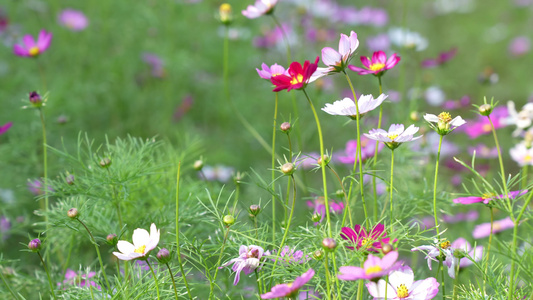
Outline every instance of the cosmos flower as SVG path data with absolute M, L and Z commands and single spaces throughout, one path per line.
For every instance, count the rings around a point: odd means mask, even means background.
M 326 214 L 326 210 L 325 206 L 324 197 L 317 197 L 313 202 L 309 201 L 307 201 L 307 206 L 311 208 L 314 208 L 313 215 L 318 214 L 322 217 L 319 221 L 314 224 L 315 226 L 322 222 Z M 337 214 L 343 213 L 344 209 L 344 203 L 340 202 L 336 202 L 330 199 L 329 204 L 330 212 Z
M 88 26 L 89 22 L 86 16 L 80 11 L 72 9 L 65 9 L 59 14 L 58 19 L 59 24 L 73 31 L 79 31 L 84 30 Z
M 341 72 L 345 70 L 355 51 L 359 45 L 359 41 L 357 38 L 357 34 L 353 31 L 351 31 L 350 36 L 343 34 L 340 35 L 339 45 L 339 49 L 337 52 L 335 49 L 328 47 L 322 48 L 322 62 L 329 67 L 325 68 L 317 68 L 317 70 L 313 76 L 313 78 L 316 78 L 335 73 Z
M 427 68 L 431 68 L 442 65 L 450 60 L 455 56 L 457 52 L 457 48 L 453 48 L 448 51 L 443 52 L 439 54 L 437 58 L 434 58 L 426 59 L 421 63 L 422 67 Z
M 283 74 L 289 76 L 287 70 L 283 67 L 277 64 L 275 64 L 270 67 L 264 63 L 263 62 L 261 66 L 262 68 L 260 71 L 257 67 L 256 70 L 261 78 L 265 79 L 270 81 L 271 77 L 272 77 Z
M 404 266 L 395 271 L 391 272 L 388 279 L 388 283 L 381 278 L 377 283 L 372 281 L 366 284 L 369 294 L 376 299 L 400 299 L 423 300 L 433 299 L 438 293 L 439 284 L 435 278 L 431 277 L 422 280 L 414 281 L 414 274 L 411 268 L 407 266 Z
M 284 246 L 284 247 L 281 252 L 278 259 L 278 262 L 283 265 L 296 264 L 302 264 L 310 260 L 311 259 L 308 255 L 304 255 L 303 251 L 292 248 L 292 249 L 288 246 Z M 272 256 L 276 256 L 277 250 L 273 250 Z M 273 261 L 277 260 L 275 258 L 271 258 L 272 262 Z
M 43 183 L 41 180 L 37 179 L 31 181 L 29 180 L 28 179 L 27 185 L 30 192 L 36 196 L 42 195 L 43 193 Z M 49 192 L 53 192 L 54 191 L 51 186 L 48 186 L 48 190 Z
M 312 269 L 310 269 L 301 276 L 295 279 L 292 283 L 286 284 L 279 284 L 272 287 L 271 291 L 261 295 L 261 299 L 271 299 L 284 297 L 293 298 L 298 296 L 299 289 L 303 287 L 306 283 L 310 281 L 315 274 L 315 271 Z
M 470 97 L 466 95 L 461 98 L 462 99 L 456 100 L 449 100 L 444 102 L 442 106 L 442 108 L 446 110 L 450 110 L 462 108 L 466 107 L 470 105 Z
M 443 214 L 442 217 L 443 221 L 450 224 L 456 223 L 464 221 L 474 221 L 478 219 L 479 217 L 479 212 L 476 210 L 471 210 L 465 213 L 458 213 L 451 215 Z
M 256 0 L 254 5 L 249 5 L 246 10 L 243 10 L 242 13 L 246 18 L 252 19 L 257 18 L 263 15 L 271 14 L 273 12 L 274 8 L 278 1 L 279 0 Z
M 305 88 L 310 81 L 311 77 L 316 70 L 319 59 L 318 55 L 314 63 L 310 63 L 309 61 L 305 61 L 303 68 L 300 63 L 296 62 L 292 62 L 288 70 L 288 75 L 283 74 L 274 76 L 271 78 L 271 82 L 277 87 L 272 91 L 277 92 L 283 90 L 289 91 L 293 89 L 297 89 L 297 90 Z
M 418 132 L 419 128 L 411 125 L 405 130 L 403 124 L 392 124 L 390 127 L 388 132 L 382 129 L 373 129 L 367 134 L 363 134 L 370 139 L 383 142 L 392 150 L 400 146 L 402 143 L 416 140 L 422 137 L 422 136 L 413 137 Z
M 4 134 L 5 133 L 10 129 L 13 124 L 12 122 L 9 122 L 1 126 L 0 127 L 0 135 Z
M 143 61 L 148 64 L 151 68 L 151 73 L 153 77 L 158 78 L 162 78 L 165 76 L 165 72 L 163 60 L 157 55 L 152 53 L 143 53 L 142 58 Z
M 526 103 L 518 113 L 515 107 L 515 103 L 512 101 L 507 101 L 507 107 L 509 116 L 507 119 L 507 123 L 510 125 L 516 125 L 517 129 L 513 132 L 513 136 L 519 136 L 528 128 L 533 124 L 533 103 L 531 102 Z
M 490 235 L 491 229 L 491 223 L 489 222 L 487 223 L 483 223 L 476 226 L 472 234 L 474 238 L 478 239 L 482 238 L 487 237 Z M 514 227 L 514 222 L 508 217 L 506 218 L 501 220 L 494 221 L 493 224 L 493 228 L 492 233 L 497 233 Z
M 354 226 L 354 229 L 347 227 L 342 227 L 340 236 L 345 240 L 347 240 L 354 244 L 357 250 L 361 249 L 376 252 L 381 249 L 383 244 L 386 244 L 390 242 L 390 238 L 386 238 L 385 226 L 379 222 L 368 234 L 364 227 L 358 224 Z M 354 250 L 354 246 L 347 246 L 347 248 Z M 395 242 L 396 240 L 392 241 Z
M 47 50 L 51 43 L 52 37 L 52 33 L 49 33 L 44 30 L 41 30 L 38 36 L 37 43 L 31 35 L 25 35 L 22 40 L 24 45 L 16 44 L 14 45 L 13 50 L 15 55 L 23 57 L 36 57 Z
M 247 246 L 241 245 L 239 251 L 239 256 L 229 261 L 220 267 L 221 268 L 229 265 L 233 263 L 232 269 L 235 273 L 234 285 L 237 285 L 240 279 L 240 274 L 242 270 L 247 275 L 251 273 L 255 270 L 260 267 L 261 259 L 265 256 L 271 255 L 267 250 L 266 254 L 261 247 L 254 245 Z
M 476 153 L 476 157 L 483 158 L 494 158 L 498 157 L 498 154 L 497 147 L 490 148 L 486 145 L 481 143 L 475 146 L 468 147 L 468 152 L 472 155 L 474 155 L 474 151 Z
M 337 277 L 342 280 L 360 280 L 358 279 L 372 280 L 376 278 L 380 278 L 388 274 L 392 271 L 401 267 L 401 263 L 397 262 L 398 255 L 398 251 L 391 251 L 382 258 L 369 254 L 367 259 L 364 263 L 363 268 L 351 266 L 340 267 L 339 273 Z
M 483 256 L 483 246 L 479 246 L 472 248 L 470 243 L 466 239 L 462 238 L 458 238 L 458 239 L 451 243 L 451 248 L 461 250 L 465 252 L 471 258 L 465 257 L 459 259 L 459 267 L 462 268 L 472 265 L 474 261 L 477 262 L 481 260 Z
M 438 116 L 431 114 L 425 114 L 424 119 L 429 123 L 430 127 L 436 131 L 440 136 L 446 135 L 450 133 L 458 127 L 465 124 L 467 122 L 460 117 L 462 116 L 458 116 L 452 119 L 450 114 L 447 112 L 441 112 Z M 437 123 L 437 125 L 431 124 L 433 123 Z
M 508 50 L 511 55 L 516 57 L 521 56 L 527 54 L 530 50 L 531 46 L 531 42 L 529 38 L 526 36 L 518 36 L 511 41 L 508 47 Z
M 460 197 L 452 200 L 454 203 L 463 204 L 470 204 L 482 202 L 487 205 L 491 200 L 500 199 L 506 199 L 505 195 L 497 195 L 490 193 L 486 193 L 479 197 L 479 196 Z M 520 190 L 516 191 L 513 191 L 509 192 L 509 198 L 512 199 L 520 196 L 525 194 L 529 191 L 527 190 Z
M 378 51 L 373 53 L 373 55 L 371 59 L 365 56 L 361 56 L 361 62 L 365 68 L 362 68 L 351 65 L 348 66 L 349 69 L 361 75 L 373 74 L 377 76 L 382 76 L 387 70 L 391 69 L 399 62 L 401 58 L 395 53 L 387 59 L 387 55 L 382 51 Z
M 132 237 L 133 244 L 126 241 L 120 240 L 117 244 L 117 249 L 121 252 L 112 252 L 116 257 L 122 260 L 146 259 L 151 250 L 155 248 L 159 242 L 160 238 L 160 230 L 157 229 L 155 224 L 152 222 L 150 229 L 150 233 L 144 229 L 138 228 L 134 230 Z
M 345 98 L 342 100 L 338 100 L 331 104 L 327 103 L 324 108 L 322 108 L 323 111 L 331 115 L 347 116 L 355 120 L 357 117 L 357 111 L 358 109 L 360 117 L 361 117 L 368 112 L 373 110 L 379 106 L 388 96 L 382 93 L 378 98 L 374 99 L 372 95 L 364 95 L 360 96 L 357 102 L 357 107 L 354 101 L 350 98 Z
M 519 143 L 509 150 L 511 158 L 521 167 L 523 167 L 529 165 L 533 165 L 533 147 L 527 147 L 525 143 Z
M 95 276 L 97 272 L 89 272 L 86 274 L 79 274 L 71 269 L 67 269 L 65 275 L 65 279 L 61 285 L 61 283 L 57 283 L 58 286 L 64 285 L 63 286 L 65 290 L 67 285 L 75 285 L 83 288 L 84 287 L 91 286 L 96 289 L 101 290 L 101 287 L 94 281 L 88 279 L 91 278 Z
M 348 164 L 353 165 L 355 161 L 356 154 L 357 148 L 357 140 L 349 140 L 346 144 L 345 151 L 334 156 L 338 161 L 344 164 Z M 370 139 L 365 136 L 361 136 L 361 157 L 364 162 L 366 159 L 374 157 L 376 145 L 376 143 L 371 141 Z M 381 151 L 385 144 L 379 143 L 378 146 L 378 153 Z
M 490 122 L 487 117 L 483 116 L 478 116 L 477 120 L 473 120 L 466 122 L 468 123 L 465 127 L 464 132 L 471 138 L 476 138 L 481 135 L 488 134 L 492 131 Z M 495 108 L 494 108 L 490 116 L 491 119 L 496 130 L 497 129 L 502 128 L 508 125 L 508 117 L 509 115 L 507 107 L 500 106 Z

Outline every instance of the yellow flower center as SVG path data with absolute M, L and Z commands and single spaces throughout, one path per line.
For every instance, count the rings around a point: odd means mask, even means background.
M 491 130 L 491 125 L 489 124 L 484 124 L 482 128 L 483 131 L 486 132 L 490 132 Z
M 290 83 L 293 85 L 300 83 L 303 81 L 303 75 L 301 74 L 299 74 L 294 77 L 293 78 Z
M 231 11 L 231 5 L 227 3 L 224 3 L 220 5 L 219 10 L 222 13 L 230 13 Z
M 452 244 L 448 241 L 444 241 L 446 242 L 442 242 L 440 245 L 440 246 L 442 249 L 446 249 L 450 247 L 451 245 Z
M 36 46 L 33 47 L 29 49 L 29 54 L 32 56 L 37 56 L 40 52 L 39 48 Z
M 144 253 L 146 246 L 144 245 L 134 250 L 135 253 L 139 253 L 144 254 Z
M 452 120 L 451 115 L 447 112 L 443 112 L 438 115 L 439 120 L 447 123 L 451 121 Z
M 493 193 L 484 193 L 481 198 L 484 199 L 490 199 L 495 197 L 497 195 Z
M 377 71 L 382 70 L 385 66 L 385 64 L 383 63 L 375 63 L 370 65 L 369 69 L 373 71 Z
M 525 163 L 526 162 L 528 162 L 532 161 L 533 157 L 531 155 L 527 154 L 524 158 Z
M 407 288 L 404 284 L 401 284 L 401 285 L 397 287 L 397 295 L 399 299 L 405 298 L 409 296 L 409 292 Z
M 398 137 L 398 134 L 390 134 L 386 136 L 389 137 L 393 142 L 394 140 L 394 139 Z
M 366 269 L 365 272 L 368 275 L 377 273 L 383 270 L 380 266 L 373 266 L 371 267 Z

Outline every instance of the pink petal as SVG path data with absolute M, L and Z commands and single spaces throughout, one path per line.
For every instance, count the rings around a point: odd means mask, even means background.
M 322 49 L 322 60 L 325 65 L 330 66 L 335 66 L 336 64 L 342 60 L 342 55 L 340 54 L 335 50 L 329 47 L 326 47 Z

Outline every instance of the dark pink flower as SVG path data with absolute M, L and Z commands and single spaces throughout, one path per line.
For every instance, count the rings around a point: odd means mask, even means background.
M 456 54 L 458 49 L 454 47 L 448 51 L 443 52 L 439 54 L 437 58 L 426 59 L 421 63 L 422 67 L 426 68 L 430 68 L 439 66 L 447 62 L 452 59 Z
M 361 68 L 351 65 L 348 66 L 349 69 L 361 75 L 373 74 L 377 76 L 381 76 L 388 70 L 394 67 L 401 59 L 396 53 L 387 59 L 386 53 L 382 51 L 378 51 L 373 54 L 371 59 L 365 56 L 361 56 L 361 62 L 365 68 Z
M 52 37 L 52 33 L 49 33 L 44 30 L 41 30 L 38 37 L 37 41 L 30 35 L 25 35 L 22 40 L 24 45 L 16 44 L 14 45 L 13 50 L 15 55 L 25 57 L 36 57 L 48 49 L 51 43 Z
M 303 287 L 306 283 L 310 281 L 313 276 L 315 275 L 315 271 L 312 269 L 310 269 L 301 276 L 296 278 L 292 283 L 286 284 L 279 284 L 272 287 L 271 291 L 261 295 L 261 299 L 271 299 L 285 297 L 291 297 L 293 298 L 297 296 L 299 289 Z
M 368 234 L 364 227 L 358 224 L 354 226 L 354 229 L 347 227 L 342 228 L 340 236 L 345 240 L 347 240 L 354 244 L 357 250 L 361 249 L 376 252 L 381 249 L 383 244 L 390 243 L 390 238 L 386 238 L 385 226 L 379 222 Z M 354 250 L 354 247 L 348 245 L 347 248 Z M 396 240 L 392 241 L 395 242 Z
M 388 274 L 392 271 L 397 269 L 401 266 L 401 262 L 397 262 L 398 255 L 398 251 L 392 251 L 387 254 L 382 258 L 369 254 L 367 259 L 364 263 L 363 268 L 359 267 L 349 266 L 340 267 L 338 276 L 337 277 L 342 280 L 350 280 L 348 281 L 364 279 L 367 280 L 372 280 L 376 278 L 380 278 Z
M 492 226 L 493 226 L 492 234 L 493 233 L 497 233 L 514 227 L 514 223 L 509 217 L 506 218 L 501 220 L 494 221 Z M 476 226 L 472 234 L 474 238 L 478 239 L 482 238 L 487 237 L 490 235 L 491 229 L 491 224 L 489 221 L 488 223 L 484 223 Z
M 277 87 L 272 91 L 277 92 L 283 90 L 289 91 L 293 89 L 297 89 L 297 90 L 305 88 L 309 82 L 311 77 L 316 70 L 318 65 L 319 57 L 317 56 L 314 63 L 310 63 L 309 61 L 305 61 L 303 66 L 298 62 L 292 62 L 288 70 L 288 75 L 283 74 L 271 77 L 271 82 Z
M 503 195 L 485 194 L 481 196 L 460 197 L 452 200 L 454 203 L 463 204 L 470 204 L 482 202 L 487 205 L 491 200 L 499 199 L 503 199 L 507 198 Z M 519 196 L 526 194 L 529 190 L 521 190 L 517 191 L 513 191 L 509 192 L 509 198 L 512 199 Z
M 9 122 L 1 126 L 0 127 L 0 135 L 4 134 L 5 133 L 10 129 L 13 123 L 11 122 Z

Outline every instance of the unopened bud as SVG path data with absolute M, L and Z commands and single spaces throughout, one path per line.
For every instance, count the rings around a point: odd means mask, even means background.
M 204 165 L 204 164 L 203 160 L 196 160 L 193 165 L 193 168 L 197 171 L 203 170 L 202 169 Z
M 286 163 L 281 166 L 281 171 L 286 175 L 291 175 L 293 174 L 295 169 L 294 164 L 289 162 L 290 163 Z
M 491 113 L 493 109 L 493 107 L 489 104 L 484 104 L 479 107 L 479 113 L 484 116 L 489 116 Z
M 168 263 L 171 259 L 171 256 L 169 250 L 165 248 L 162 248 L 157 254 L 156 256 L 159 262 L 163 264 L 164 264 Z
M 291 128 L 291 124 L 288 122 L 283 122 L 280 126 L 281 131 L 286 133 L 290 132 Z
M 68 172 L 66 178 L 65 176 L 65 181 L 66 181 L 68 185 L 72 185 L 74 184 L 74 180 L 75 178 L 73 174 L 68 174 Z
M 231 215 L 227 215 L 223 217 L 223 222 L 225 225 L 229 227 L 230 226 L 234 224 L 235 222 L 235 218 Z
M 312 254 L 313 258 L 316 260 L 321 260 L 324 256 L 324 250 L 320 249 L 315 251 Z
M 344 191 L 341 189 L 340 189 L 336 191 L 335 194 L 336 196 L 340 198 L 344 197 Z
M 250 205 L 249 210 L 250 214 L 255 217 L 256 216 L 260 213 L 261 209 L 259 205 Z
M 74 219 L 78 217 L 79 213 L 77 209 L 76 208 L 72 208 L 68 210 L 67 215 L 69 218 Z
M 34 91 L 29 94 L 29 100 L 31 104 L 35 107 L 41 107 L 43 103 L 43 101 L 41 97 L 37 92 Z
M 387 243 L 385 244 L 383 244 L 381 249 L 383 254 L 387 254 L 393 250 L 393 248 L 391 244 Z
M 311 220 L 316 223 L 319 222 L 320 222 L 321 218 L 322 218 L 321 214 L 317 213 L 314 213 L 312 216 Z
M 412 111 L 410 114 L 410 119 L 413 121 L 418 121 L 420 118 L 420 116 L 418 112 L 416 111 Z
M 327 166 L 329 163 L 331 159 L 328 155 L 323 155 L 323 157 L 318 158 L 317 163 L 318 165 L 323 166 Z
M 41 243 L 40 239 L 34 239 L 30 241 L 28 245 L 28 248 L 34 252 L 38 252 L 41 248 Z
M 219 14 L 220 20 L 223 24 L 228 25 L 231 23 L 232 19 L 232 10 L 231 5 L 227 3 L 224 3 L 220 5 L 219 10 Z
M 117 244 L 118 240 L 117 235 L 115 234 L 111 234 L 107 235 L 106 239 L 108 244 L 112 245 L 113 246 Z
M 337 246 L 335 239 L 331 238 L 324 238 L 322 242 L 323 249 L 328 252 L 333 252 Z
M 106 158 L 102 159 L 99 163 L 102 168 L 108 168 L 111 164 L 111 160 L 109 158 Z

